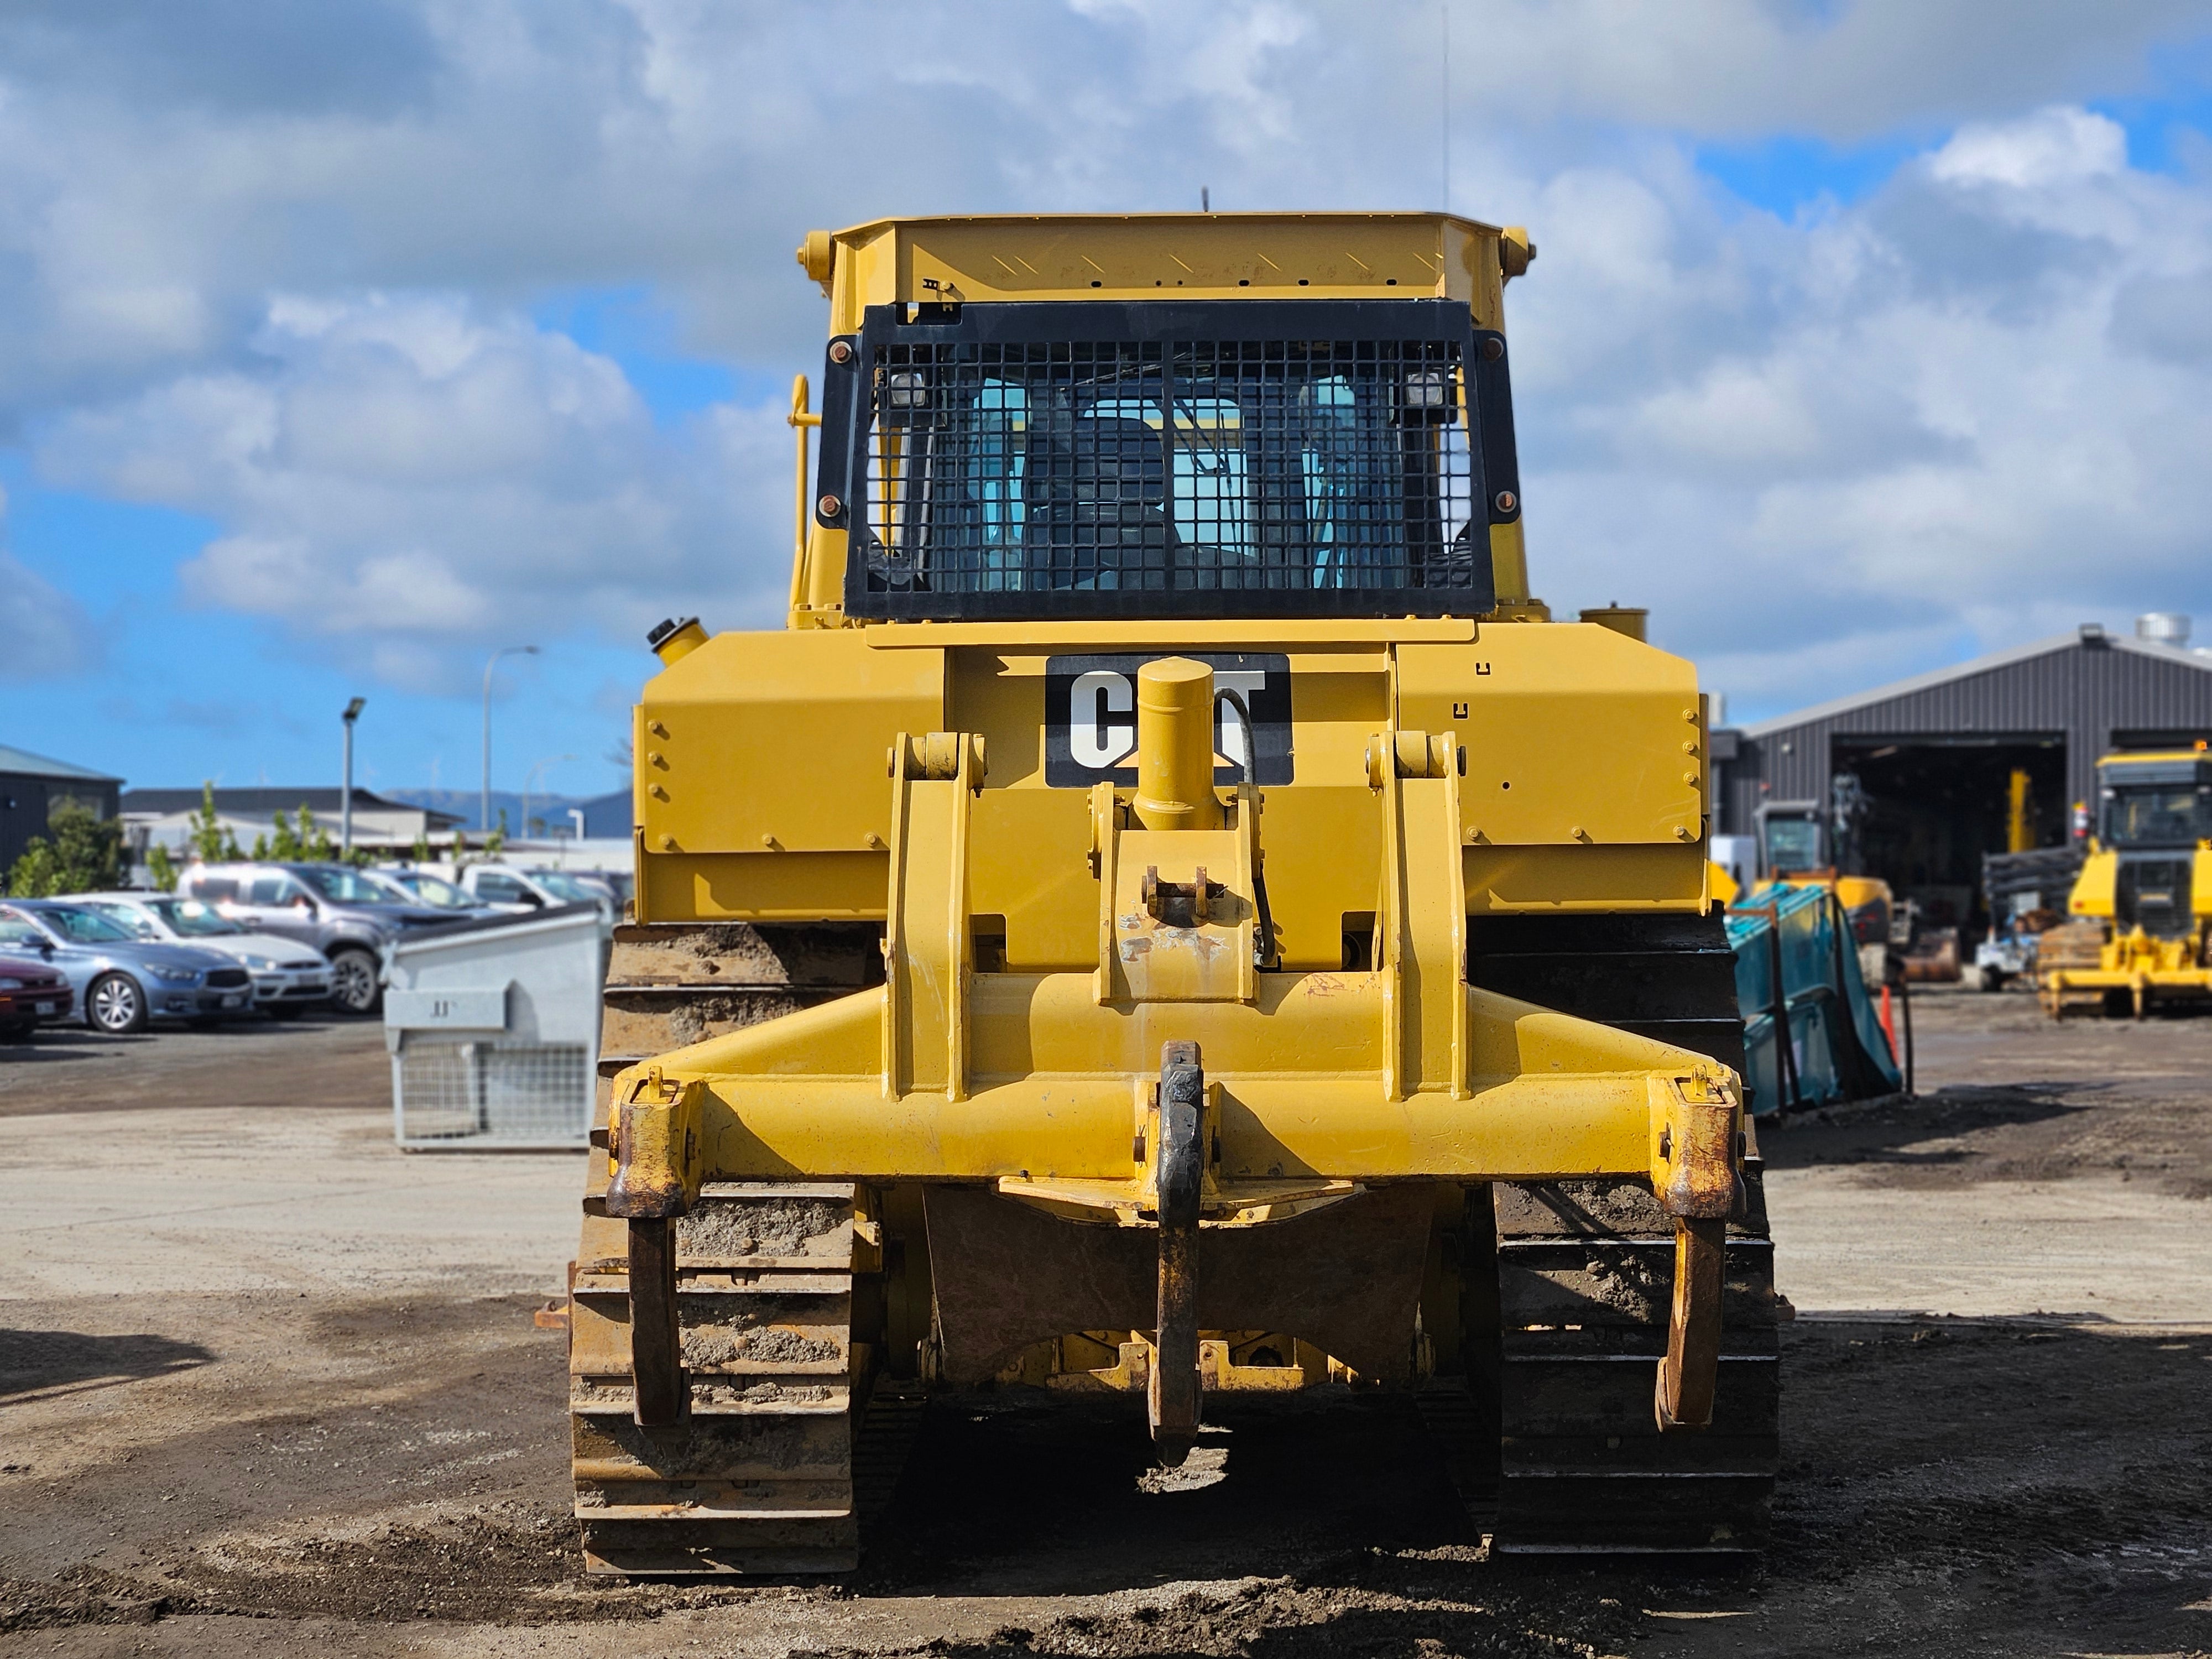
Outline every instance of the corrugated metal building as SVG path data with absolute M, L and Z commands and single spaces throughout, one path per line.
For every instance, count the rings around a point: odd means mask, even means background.
M 0 882 L 32 838 L 47 836 L 52 806 L 64 799 L 77 801 L 102 820 L 116 817 L 121 780 L 82 767 L 0 744 Z
M 1969 921 L 1982 853 L 2005 849 L 2011 775 L 2027 774 L 2033 843 L 2058 845 L 2076 830 L 2075 808 L 2094 809 L 2096 759 L 2115 750 L 2187 746 L 2212 738 L 2212 653 L 2187 648 L 2188 618 L 2162 614 L 2142 618 L 2133 636 L 2095 625 L 1715 736 L 1717 833 L 1753 835 L 1761 804 L 1807 801 L 1832 806 L 1838 778 L 1852 779 L 1866 800 L 1850 863 Z

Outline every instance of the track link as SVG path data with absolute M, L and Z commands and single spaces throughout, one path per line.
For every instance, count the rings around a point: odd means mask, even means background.
M 896 1481 L 901 1411 L 894 1405 L 866 1442 L 865 1468 L 854 1461 L 877 1358 L 866 1336 L 881 1255 L 864 1235 L 869 1194 L 847 1182 L 710 1183 L 675 1230 L 678 1318 L 686 1391 L 684 1419 L 663 1429 L 635 1422 L 626 1223 L 605 1216 L 606 1100 L 601 1099 L 571 1304 L 571 1414 L 575 1508 L 591 1571 L 635 1574 L 838 1573 L 857 1566 L 862 1507 Z M 871 942 L 854 930 L 679 924 L 618 928 L 609 969 L 602 1075 L 650 1055 L 827 1000 L 865 982 Z
M 1779 1392 L 1772 1266 L 1759 1164 L 1747 1160 L 1747 1212 L 1729 1226 L 1722 1355 L 1715 1422 L 1705 1431 L 1661 1435 L 1651 1405 L 1673 1290 L 1673 1225 L 1644 1182 L 1626 1180 L 1494 1186 L 1498 1296 L 1497 1548 L 1522 1553 L 1747 1553 L 1762 1547 L 1778 1452 Z M 1744 1060 L 1731 954 L 1717 917 L 1490 919 L 1474 925 L 1471 968 L 1475 984 L 1699 1051 L 1741 1070 Z
M 866 1355 L 852 1341 L 854 1190 L 849 1186 L 775 1184 L 710 1187 L 676 1228 L 678 1321 L 688 1404 L 683 1422 L 648 1430 L 634 1422 L 624 1223 L 588 1214 L 574 1294 L 571 1401 L 576 1505 L 592 1569 L 633 1573 L 840 1571 L 858 1565 L 852 1454 L 856 1391 L 866 1374 Z

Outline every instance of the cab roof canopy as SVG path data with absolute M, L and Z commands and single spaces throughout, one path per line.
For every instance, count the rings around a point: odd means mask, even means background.
M 870 306 L 1060 300 L 1453 297 L 1470 305 L 1478 327 L 1501 328 L 1503 284 L 1527 270 L 1536 252 L 1526 232 L 1432 212 L 957 216 L 876 220 L 839 231 L 810 231 L 796 253 L 799 264 L 832 299 L 831 333 L 854 331 Z

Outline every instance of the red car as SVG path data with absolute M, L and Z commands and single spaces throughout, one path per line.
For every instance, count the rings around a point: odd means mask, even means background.
M 34 958 L 0 955 L 0 1041 L 19 1041 L 30 1034 L 37 1024 L 66 1017 L 72 1008 L 73 994 L 66 978 L 57 969 Z

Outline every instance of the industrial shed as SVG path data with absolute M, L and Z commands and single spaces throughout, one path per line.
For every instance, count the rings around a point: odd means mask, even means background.
M 1833 802 L 1838 777 L 1854 779 L 1866 798 L 1849 861 L 1919 901 L 1933 918 L 1973 926 L 1983 853 L 2006 850 L 2010 781 L 2015 769 L 2027 773 L 2032 844 L 2058 845 L 2087 824 L 2075 810 L 2094 811 L 2095 761 L 2110 751 L 2190 746 L 2212 738 L 2212 653 L 2189 648 L 2189 618 L 2162 613 L 2141 617 L 2132 635 L 2094 625 L 1714 736 L 1716 833 L 1753 836 L 1762 803 Z
M 76 765 L 0 744 L 0 882 L 4 882 L 9 868 L 27 849 L 30 839 L 48 836 L 52 808 L 65 799 L 79 803 L 103 820 L 116 817 L 122 780 Z

